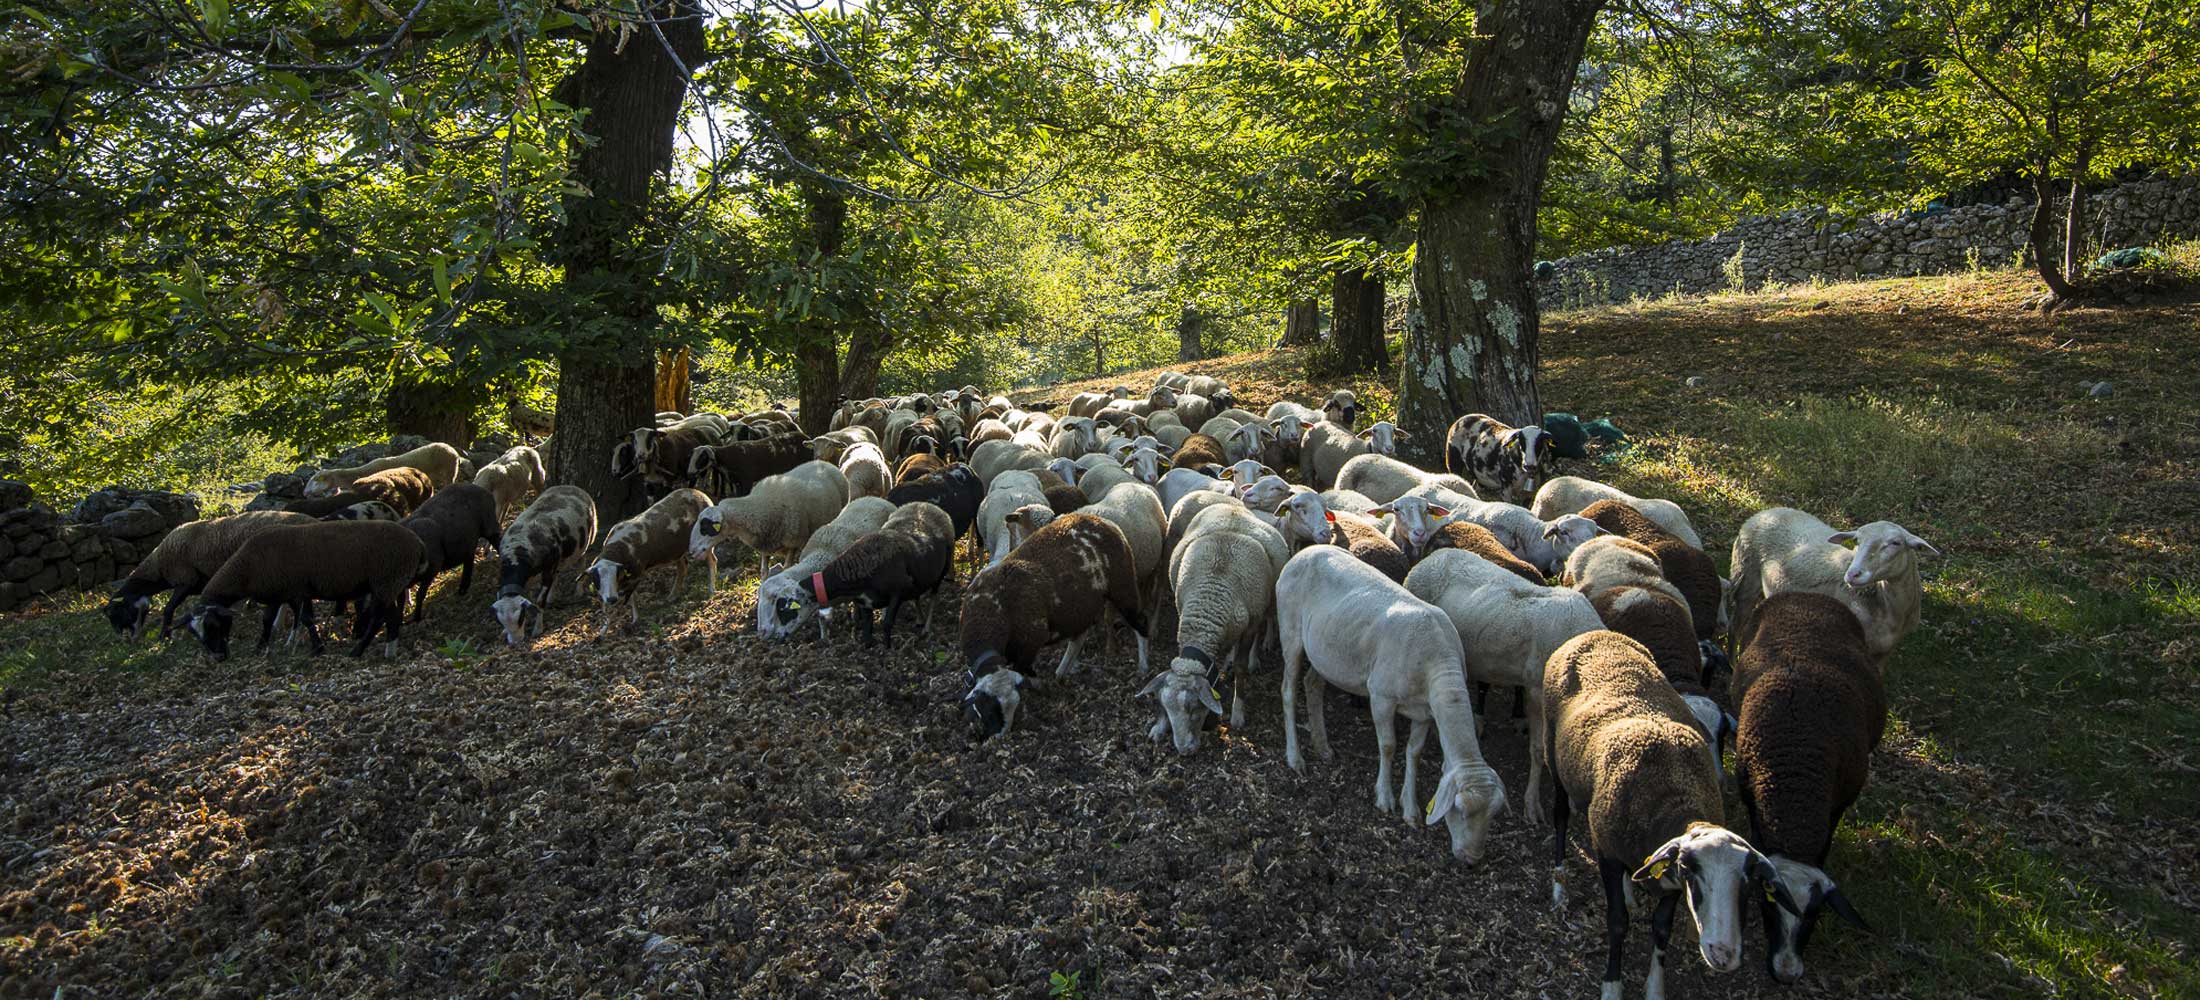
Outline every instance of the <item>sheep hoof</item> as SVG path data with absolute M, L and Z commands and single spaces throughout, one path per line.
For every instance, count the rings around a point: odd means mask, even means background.
M 1287 756 L 1287 763 L 1293 771 L 1302 776 L 1306 773 L 1306 769 L 1305 762 L 1302 756 L 1294 753 Z

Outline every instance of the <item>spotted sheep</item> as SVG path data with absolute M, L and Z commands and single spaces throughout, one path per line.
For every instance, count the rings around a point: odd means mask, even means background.
M 580 555 L 595 539 L 598 516 L 594 500 L 584 489 L 569 485 L 549 486 L 504 529 L 499 549 L 499 589 L 491 607 L 509 646 L 522 646 L 541 631 L 541 613 L 554 596 L 557 570 L 563 563 Z M 526 593 L 530 579 L 540 584 L 532 598 Z M 580 578 L 575 576 L 576 591 Z
M 1012 728 L 1040 650 L 1056 641 L 1067 641 L 1056 677 L 1075 673 L 1084 637 L 1101 624 L 1109 607 L 1140 636 L 1148 631 L 1129 542 L 1113 522 L 1087 513 L 1056 517 L 1042 504 L 1031 504 L 1007 513 L 1007 523 L 1012 529 L 1028 518 L 1050 520 L 1035 530 L 1002 561 L 977 575 L 963 593 L 959 641 L 965 662 L 963 708 L 977 722 L 984 737 L 998 736 Z
M 1498 492 L 1509 503 L 1524 493 L 1532 496 L 1554 457 L 1554 443 L 1539 425 L 1515 428 L 1485 414 L 1469 414 L 1458 419 L 1449 427 L 1446 438 L 1446 470 L 1468 479 L 1485 489 Z
M 635 600 L 642 575 L 659 566 L 674 565 L 677 577 L 668 591 L 668 599 L 684 585 L 689 560 L 684 559 L 693 522 L 712 504 L 708 496 L 690 487 L 673 491 L 641 513 L 615 524 L 606 532 L 598 557 L 583 574 L 604 610 L 598 636 L 608 633 L 612 624 L 612 609 L 623 602 L 630 607 L 630 624 L 638 623 L 638 607 Z

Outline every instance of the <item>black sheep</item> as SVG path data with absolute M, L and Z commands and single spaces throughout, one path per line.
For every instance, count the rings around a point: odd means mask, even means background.
M 866 646 L 873 643 L 872 610 L 885 609 L 885 640 L 890 646 L 897 614 L 904 602 L 929 598 L 946 578 L 952 559 L 955 537 L 949 515 L 934 503 L 913 501 L 899 507 L 878 530 L 855 541 L 809 580 L 808 594 L 822 606 L 838 600 L 854 599 L 863 607 L 862 634 Z
M 470 588 L 476 551 L 483 540 L 498 548 L 501 534 L 495 497 L 488 489 L 467 482 L 441 490 L 401 523 L 420 539 L 425 554 L 414 577 L 417 592 L 414 613 L 416 623 L 423 617 L 427 591 L 436 577 L 452 567 L 461 567 L 460 593 Z

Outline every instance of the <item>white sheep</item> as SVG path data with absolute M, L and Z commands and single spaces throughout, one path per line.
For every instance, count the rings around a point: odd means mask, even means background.
M 1425 498 L 1442 506 L 1450 512 L 1446 519 L 1477 524 L 1487 529 L 1510 551 L 1547 575 L 1555 575 L 1577 548 L 1604 532 L 1592 521 L 1575 514 L 1561 515 L 1553 521 L 1539 520 L 1529 509 L 1499 501 L 1487 501 L 1433 484 L 1414 488 L 1406 495 Z
M 1593 599 L 1602 591 L 1625 586 L 1639 587 L 1669 596 L 1684 609 L 1688 607 L 1686 596 L 1666 578 L 1654 553 L 1641 543 L 1620 536 L 1607 534 L 1596 537 L 1576 549 L 1565 562 L 1560 584 Z
M 993 440 L 976 446 L 971 455 L 969 464 L 981 483 L 989 485 L 1000 473 L 1014 469 L 1035 470 L 1047 467 L 1052 457 L 1043 446 L 1033 447 L 1019 442 Z
M 1104 517 L 1121 529 L 1132 550 L 1141 597 L 1141 609 L 1145 620 L 1151 621 L 1167 530 L 1167 517 L 1154 490 L 1140 483 L 1124 481 L 1115 484 L 1078 512 Z M 1148 668 L 1149 638 L 1142 633 L 1138 638 L 1138 655 L 1141 674 Z M 1086 482 L 1101 478 L 1106 469 L 1087 473 Z M 1087 489 L 1088 499 L 1094 495 Z
M 1758 512 L 1746 521 L 1734 540 L 1730 561 L 1735 628 L 1745 628 L 1758 603 L 1775 594 L 1790 591 L 1813 591 L 1842 601 L 1863 623 L 1872 655 L 1882 661 L 1918 623 L 1922 592 L 1917 561 L 1919 551 L 1941 555 L 1935 546 L 1892 521 L 1875 521 L 1850 531 L 1838 531 L 1805 511 L 1781 507 Z M 1855 542 L 1853 552 L 1843 543 Z
M 472 482 L 489 490 L 496 501 L 499 516 L 529 494 L 538 492 L 546 486 L 546 474 L 540 454 L 532 447 L 520 446 L 509 449 L 498 458 L 479 469 L 472 478 Z
M 1335 488 L 1359 492 L 1380 503 L 1391 501 L 1421 486 L 1436 485 L 1468 497 L 1479 497 L 1472 486 L 1458 476 L 1445 473 L 1428 473 L 1390 456 L 1365 454 L 1348 460 L 1336 475 Z
M 1090 502 L 1096 502 L 1116 486 L 1127 483 L 1141 485 L 1133 473 L 1119 464 L 1104 462 L 1089 467 L 1079 478 L 1076 484 Z
M 846 480 L 850 497 L 884 497 L 895 485 L 893 471 L 886 461 L 884 451 L 873 443 L 854 443 L 842 447 L 838 457 L 838 467 Z
M 1701 539 L 1684 511 L 1672 501 L 1654 498 L 1638 498 L 1605 484 L 1575 476 L 1561 476 L 1546 481 L 1535 494 L 1530 507 L 1536 517 L 1548 521 L 1564 514 L 1577 514 L 1600 500 L 1615 500 L 1632 507 L 1676 537 L 1697 549 L 1704 549 Z
M 1571 589 L 1537 586 L 1473 553 L 1455 549 L 1439 549 L 1420 562 L 1407 576 L 1406 590 L 1444 612 L 1454 626 L 1463 649 L 1465 670 L 1469 681 L 1488 686 L 1525 688 L 1527 697 L 1528 775 L 1526 798 L 1530 822 L 1541 822 L 1534 806 L 1540 802 L 1544 774 L 1542 676 L 1549 655 L 1574 636 L 1604 627 L 1589 600 Z
M 833 464 L 814 460 L 783 474 L 770 476 L 759 482 L 746 496 L 722 500 L 701 513 L 690 530 L 688 558 L 708 562 L 711 594 L 715 596 L 718 573 L 717 544 L 730 536 L 758 552 L 758 579 L 764 578 L 767 562 L 772 555 L 796 559 L 813 532 L 836 517 L 849 500 L 849 483 Z
M 1177 503 L 1186 495 L 1197 492 L 1229 493 L 1230 485 L 1199 470 L 1189 469 L 1172 469 L 1161 476 L 1155 487 L 1165 510 L 1174 510 Z
M 987 566 L 997 565 L 1012 549 L 1012 533 L 1005 528 L 1007 515 L 1021 507 L 1034 504 L 1044 507 L 1047 503 L 1044 487 L 1035 473 L 1023 470 L 1010 470 L 995 478 L 980 505 L 976 527 L 981 540 L 988 552 Z
M 1076 458 L 1099 451 L 1100 445 L 1097 424 L 1089 417 L 1071 417 L 1058 422 L 1048 440 L 1048 451 L 1052 457 Z
M 1386 813 L 1399 809 L 1410 824 L 1418 812 L 1414 789 L 1418 754 L 1433 720 L 1446 764 L 1425 821 L 1448 823 L 1454 857 L 1472 864 L 1483 854 L 1490 819 L 1506 805 L 1502 781 L 1482 757 L 1464 674 L 1459 636 L 1444 612 L 1424 602 L 1342 548 L 1327 545 L 1307 547 L 1291 559 L 1278 578 L 1276 604 L 1283 655 L 1282 701 L 1284 707 L 1287 763 L 1302 774 L 1305 768 L 1296 733 L 1296 697 L 1303 671 L 1309 711 L 1309 729 L 1316 754 L 1331 760 L 1322 706 L 1324 681 L 1369 699 L 1378 744 L 1377 809 Z M 1402 800 L 1390 788 L 1395 716 L 1402 713 L 1412 722 L 1406 749 Z
M 816 614 L 816 602 L 808 598 L 811 578 L 856 540 L 879 530 L 896 506 L 880 497 L 852 498 L 837 516 L 811 534 L 798 559 L 791 565 L 775 566 L 759 586 L 757 600 L 758 634 L 764 638 L 781 639 L 792 635 Z M 819 639 L 825 639 L 824 619 L 818 618 Z
M 1195 750 L 1204 710 L 1223 713 L 1213 687 L 1224 677 L 1232 678 L 1231 727 L 1244 726 L 1245 708 L 1244 692 L 1258 640 L 1271 613 L 1274 582 L 1289 558 L 1289 549 L 1276 529 L 1264 518 L 1220 497 L 1220 501 L 1194 514 L 1169 557 L 1168 575 L 1178 608 L 1179 655 L 1140 691 L 1138 697 L 1156 696 L 1162 709 L 1148 735 L 1156 741 L 1169 734 L 1179 754 Z M 1172 510 L 1172 521 L 1187 509 Z M 1190 501 L 1213 494 L 1196 494 Z

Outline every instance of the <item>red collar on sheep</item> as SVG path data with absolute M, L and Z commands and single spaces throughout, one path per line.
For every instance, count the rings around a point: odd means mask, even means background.
M 828 598 L 822 572 L 813 573 L 811 581 L 813 591 L 820 605 L 828 605 L 830 602 Z

